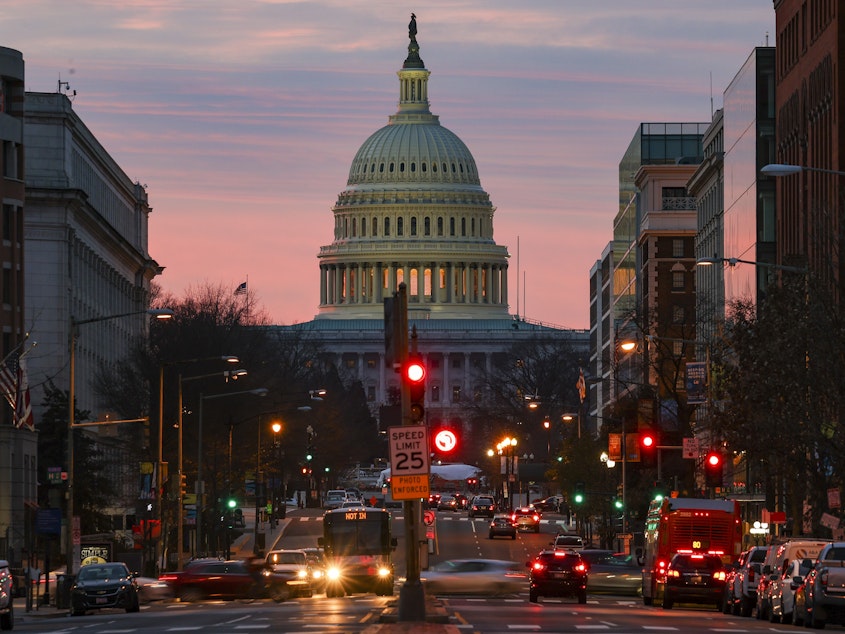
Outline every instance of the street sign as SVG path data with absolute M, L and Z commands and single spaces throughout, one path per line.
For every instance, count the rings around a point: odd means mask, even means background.
M 394 500 L 415 500 L 423 498 L 427 498 L 430 494 L 428 474 L 417 475 L 391 476 L 391 495 Z
M 685 437 L 683 440 L 682 450 L 684 459 L 697 459 L 699 455 L 699 442 L 697 437 Z
M 434 524 L 435 520 L 435 512 L 432 510 L 425 510 L 423 516 L 423 521 L 426 526 L 430 526 Z
M 390 427 L 388 431 L 391 477 L 393 481 L 396 477 L 415 475 L 426 475 L 426 481 L 430 470 L 430 458 L 429 445 L 427 437 L 427 428 L 423 425 L 409 426 Z

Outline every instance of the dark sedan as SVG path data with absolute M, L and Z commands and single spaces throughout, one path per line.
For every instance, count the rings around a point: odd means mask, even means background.
M 576 597 L 579 604 L 585 604 L 587 599 L 588 566 L 576 551 L 546 550 L 540 553 L 531 561 L 526 564 L 529 569 L 529 601 L 536 604 L 540 597 Z
M 516 538 L 517 529 L 516 525 L 508 515 L 497 515 L 492 519 L 489 529 L 489 539 L 499 536 L 509 537 L 514 541 Z
M 712 604 L 721 611 L 727 573 L 719 556 L 710 554 L 675 554 L 667 568 L 662 607 L 670 610 L 676 602 Z
M 90 564 L 81 567 L 70 590 L 70 612 L 73 617 L 94 609 L 113 608 L 123 609 L 127 612 L 137 612 L 140 608 L 136 575 L 130 572 L 125 563 L 116 562 L 101 564 Z

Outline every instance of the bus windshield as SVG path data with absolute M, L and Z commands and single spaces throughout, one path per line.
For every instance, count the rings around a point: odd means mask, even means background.
M 342 513 L 333 513 L 324 519 L 324 530 L 327 550 L 334 556 L 371 555 L 380 555 L 390 550 L 390 515 L 383 512 L 350 511 Z

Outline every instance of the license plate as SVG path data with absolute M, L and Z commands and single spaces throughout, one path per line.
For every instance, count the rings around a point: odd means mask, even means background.
M 95 601 L 98 604 L 106 604 L 108 601 L 108 599 L 103 597 L 97 597 Z
M 570 575 L 566 572 L 553 572 L 552 575 L 553 578 L 566 578 Z
M 697 576 L 691 576 L 690 579 L 690 583 L 695 584 L 701 584 L 702 582 L 702 578 L 703 577 L 695 575 Z

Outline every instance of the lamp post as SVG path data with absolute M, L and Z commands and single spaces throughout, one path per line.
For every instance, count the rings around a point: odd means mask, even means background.
M 504 458 L 504 464 L 507 487 L 507 498 L 509 509 L 513 509 L 513 491 L 512 480 L 515 481 L 515 477 L 514 452 L 518 442 L 516 438 L 507 437 L 497 445 L 498 454 Z
M 627 534 L 627 434 L 626 430 L 627 422 L 623 415 L 622 420 L 621 447 L 622 466 L 621 473 L 622 503 L 622 530 L 623 534 Z M 619 350 L 627 354 L 636 350 L 637 346 L 636 341 L 624 340 L 618 343 L 616 347 L 616 362 L 614 366 L 614 370 L 616 385 L 616 400 L 619 401 L 619 387 L 620 383 L 619 374 Z
M 550 446 L 551 442 L 551 423 L 550 419 L 547 415 L 543 421 L 543 426 L 547 433 L 547 460 L 550 460 L 551 456 Z
M 149 309 L 78 320 L 71 317 L 69 324 L 69 365 L 68 416 L 67 456 L 67 516 L 66 539 L 66 569 L 68 575 L 74 575 L 76 566 L 75 537 L 78 529 L 75 525 L 74 516 L 74 448 L 75 407 L 75 365 L 77 330 L 79 326 L 87 324 L 143 314 L 154 316 L 158 319 L 170 319 L 173 315 L 173 311 L 169 309 Z
M 277 461 L 276 465 L 278 478 L 274 479 L 273 494 L 273 502 L 272 509 L 274 521 L 280 516 L 277 513 L 277 501 L 279 496 L 276 484 L 279 480 L 281 484 L 281 492 L 282 498 L 280 506 L 281 508 L 281 518 L 285 518 L 286 514 L 286 488 L 284 482 L 284 470 L 281 461 L 281 448 L 279 436 L 282 426 L 278 423 L 272 424 L 272 430 L 274 434 L 274 451 Z
M 159 371 L 158 436 L 158 450 L 156 476 L 156 517 L 161 528 L 163 524 L 163 510 L 162 506 L 164 477 L 163 442 L 164 394 L 164 375 L 165 367 L 220 360 L 232 364 L 239 363 L 239 357 L 230 355 L 208 357 L 165 362 L 160 364 Z M 160 560 L 163 555 L 160 538 L 158 547 L 159 551 L 156 558 L 159 563 L 159 570 L 165 570 L 164 562 Z M 180 403 L 180 416 L 181 414 L 181 401 Z
M 761 168 L 760 172 L 766 175 L 776 177 L 792 175 L 807 171 L 816 172 L 841 176 L 845 176 L 845 171 L 788 164 L 767 164 Z
M 265 388 L 256 388 L 249 390 L 245 390 L 209 395 L 200 394 L 199 401 L 198 424 L 197 463 L 198 474 L 197 479 L 197 505 L 196 514 L 197 520 L 196 532 L 197 548 L 201 548 L 203 541 L 201 516 L 203 512 L 204 487 L 202 465 L 203 411 L 203 403 L 207 400 L 250 394 L 263 397 L 270 391 Z M 194 380 L 223 374 L 227 379 L 245 375 L 247 371 L 241 370 L 235 370 L 184 379 L 180 378 L 179 403 L 179 470 L 181 475 L 182 467 L 182 399 L 181 382 L 187 380 Z M 177 537 L 179 553 L 178 558 L 178 569 L 183 570 L 182 533 L 182 500 L 180 491 L 178 512 L 179 526 L 179 533 Z

